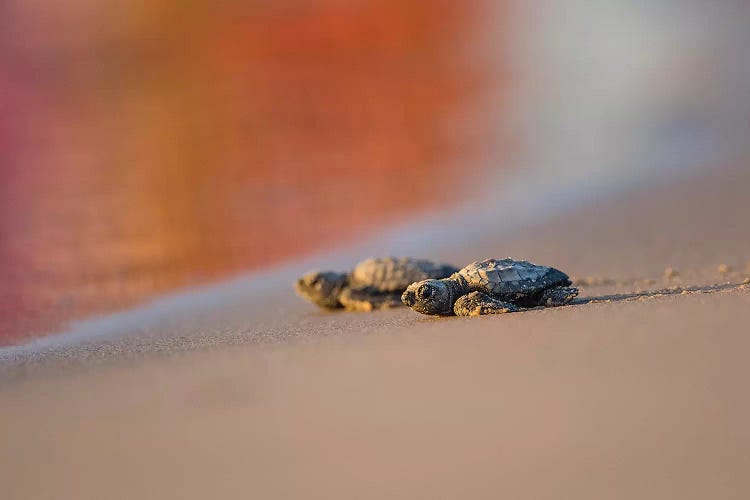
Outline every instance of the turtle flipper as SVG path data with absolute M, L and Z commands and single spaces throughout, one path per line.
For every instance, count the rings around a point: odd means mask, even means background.
M 454 305 L 454 312 L 456 316 L 476 316 L 490 314 L 498 314 L 518 311 L 518 307 L 510 303 L 501 301 L 493 298 L 485 293 L 475 291 L 458 298 Z
M 380 292 L 370 287 L 365 287 L 361 288 L 351 288 L 343 290 L 338 298 L 340 304 L 348 311 L 362 311 L 367 312 L 379 309 L 383 309 L 400 306 L 402 305 L 400 293 L 390 293 Z
M 578 288 L 568 287 L 557 287 L 548 289 L 543 292 L 540 298 L 540 305 L 550 307 L 561 306 L 567 304 L 577 296 L 579 292 Z

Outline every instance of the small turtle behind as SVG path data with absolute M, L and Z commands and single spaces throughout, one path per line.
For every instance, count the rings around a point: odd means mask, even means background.
M 416 311 L 426 314 L 468 316 L 513 312 L 523 308 L 542 306 L 558 306 L 566 304 L 578 295 L 578 288 L 570 288 L 571 282 L 566 274 L 554 268 L 532 264 L 526 261 L 517 261 L 509 258 L 500 260 L 489 259 L 472 263 L 448 278 L 442 279 L 429 279 L 410 284 L 402 296 L 402 301 Z
M 387 258 L 372 258 L 359 263 L 350 273 L 326 272 L 311 272 L 296 281 L 295 287 L 298 294 L 322 308 L 329 309 L 343 308 L 349 310 L 368 311 L 402 305 L 401 296 L 408 285 L 417 281 L 445 278 L 459 270 L 452 266 L 419 259 L 391 257 Z

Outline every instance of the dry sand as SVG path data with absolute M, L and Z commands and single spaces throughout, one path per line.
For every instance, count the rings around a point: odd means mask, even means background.
M 368 314 L 321 314 L 304 307 L 277 318 L 273 295 L 252 303 L 212 304 L 205 328 L 195 319 L 202 335 L 191 334 L 177 321 L 123 338 L 40 358 L 32 364 L 6 363 L 0 390 L 0 486 L 3 498 L 535 498 L 746 498 L 750 492 L 750 399 L 747 395 L 750 310 L 750 288 L 740 284 L 750 271 L 749 169 L 743 165 L 672 184 L 646 188 L 560 216 L 539 227 L 508 237 L 493 235 L 448 259 L 514 255 L 557 266 L 593 285 L 582 287 L 582 304 L 494 317 L 433 319 L 402 310 Z M 632 294 L 668 287 L 692 287 L 688 294 L 674 288 L 668 295 Z M 244 315 L 258 320 L 239 329 L 235 319 Z M 681 273 L 669 280 L 662 275 L 668 266 Z M 731 267 L 727 274 L 717 271 L 720 263 Z

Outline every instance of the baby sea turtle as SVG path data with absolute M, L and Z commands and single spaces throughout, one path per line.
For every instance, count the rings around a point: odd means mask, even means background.
M 310 272 L 295 282 L 297 294 L 323 308 L 329 309 L 342 308 L 349 310 L 368 311 L 401 305 L 401 295 L 409 284 L 427 279 L 438 279 L 445 278 L 458 271 L 456 267 L 420 259 L 387 257 L 389 258 L 371 258 L 359 263 L 350 273 L 326 272 Z
M 553 268 L 507 258 L 501 260 L 489 259 L 472 263 L 446 279 L 429 279 L 410 284 L 402 296 L 402 301 L 417 312 L 435 315 L 443 315 L 472 316 L 513 312 L 523 308 L 542 306 L 558 306 L 566 304 L 578 295 L 578 289 L 569 287 L 572 283 L 566 274 Z

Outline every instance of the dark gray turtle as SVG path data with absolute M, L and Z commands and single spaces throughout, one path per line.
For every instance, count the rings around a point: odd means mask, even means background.
M 472 263 L 446 279 L 427 279 L 411 284 L 402 295 L 402 301 L 414 310 L 425 314 L 442 315 L 473 316 L 487 314 L 495 314 L 516 311 L 520 308 L 527 308 L 541 306 L 558 306 L 566 304 L 578 294 L 578 288 L 570 288 L 571 282 L 566 274 L 553 268 L 507 258 L 502 260 L 489 259 Z
M 388 257 L 390 258 L 372 258 L 359 263 L 350 273 L 326 272 L 311 272 L 296 281 L 295 287 L 298 294 L 322 308 L 330 309 L 343 308 L 349 310 L 368 311 L 402 305 L 400 297 L 409 284 L 427 279 L 438 279 L 445 278 L 459 270 L 453 266 L 417 259 Z

